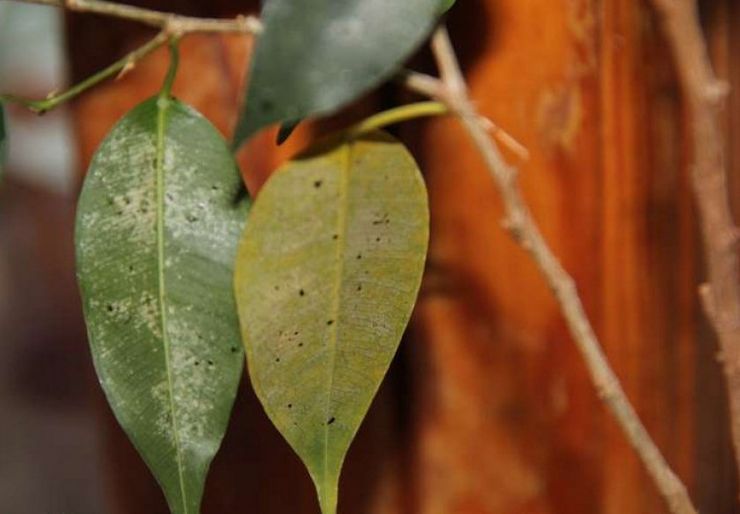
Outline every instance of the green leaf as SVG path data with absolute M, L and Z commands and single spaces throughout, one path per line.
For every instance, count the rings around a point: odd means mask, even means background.
M 354 142 L 327 144 L 286 165 L 271 177 L 256 200 L 239 248 L 235 273 L 236 298 L 252 384 L 269 417 L 305 463 L 316 486 L 323 514 L 334 514 L 337 500 L 337 484 L 344 457 L 388 368 L 410 316 L 420 284 L 428 242 L 429 222 L 426 189 L 416 164 L 401 143 L 377 131 Z
M 99 379 L 115 415 L 161 485 L 173 514 L 196 514 L 199 510 L 207 469 L 222 440 L 244 364 L 233 295 L 233 262 L 249 202 L 239 196 L 241 179 L 227 145 L 216 129 L 195 111 L 177 101 L 163 97 L 148 100 L 133 110 L 115 126 L 95 155 L 79 201 L 76 230 L 77 270 L 92 353 Z
M 312 1 L 270 0 L 263 9 L 263 32 L 259 38 L 252 63 L 244 110 L 237 124 L 234 143 L 237 148 L 259 130 L 271 124 L 332 113 L 387 79 L 426 37 L 439 14 L 440 0 L 318 0 Z
M 448 11 L 455 4 L 456 0 L 441 0 L 442 5 L 441 9 L 441 13 L 444 13 Z

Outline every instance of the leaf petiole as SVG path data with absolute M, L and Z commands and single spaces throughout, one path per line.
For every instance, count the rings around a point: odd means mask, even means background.
M 169 99 L 176 76 L 179 65 L 179 48 L 178 46 L 179 40 L 176 36 L 169 39 L 170 58 L 170 62 L 168 70 L 164 80 L 162 88 L 160 92 L 160 99 Z
M 442 103 L 434 101 L 424 101 L 405 105 L 384 111 L 371 116 L 344 131 L 344 135 L 346 139 L 355 139 L 360 136 L 387 126 L 423 117 L 427 117 L 444 115 L 449 113 L 449 109 Z

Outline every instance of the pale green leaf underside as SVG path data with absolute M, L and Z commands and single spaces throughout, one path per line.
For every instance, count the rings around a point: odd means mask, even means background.
M 263 31 L 258 40 L 251 66 L 250 77 L 245 97 L 245 106 L 237 124 L 234 143 L 236 148 L 261 129 L 273 123 L 288 122 L 313 116 L 330 114 L 389 78 L 423 41 L 440 13 L 440 0 L 271 0 L 263 8 Z
M 426 190 L 415 161 L 401 144 L 386 134 L 375 133 L 353 143 L 326 146 L 288 164 L 274 174 L 257 198 L 239 248 L 235 276 L 237 302 L 252 384 L 270 418 L 305 463 L 317 487 L 324 514 L 335 514 L 338 478 L 346 452 L 388 368 L 410 316 L 420 284 L 427 249 L 429 220 Z
M 76 232 L 77 268 L 91 348 L 98 375 L 114 413 L 159 482 L 174 514 L 196 514 L 199 510 L 207 469 L 222 440 L 244 363 L 233 296 L 233 261 L 248 207 L 246 199 L 239 198 L 240 177 L 225 140 L 201 115 L 175 100 L 150 99 L 133 110 L 116 125 L 96 153 L 79 200 Z

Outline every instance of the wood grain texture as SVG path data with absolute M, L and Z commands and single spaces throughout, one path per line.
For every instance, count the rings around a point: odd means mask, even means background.
M 525 164 L 508 155 L 521 169 L 525 194 L 546 237 L 575 279 L 610 359 L 644 422 L 676 471 L 686 481 L 701 513 L 739 513 L 722 380 L 715 358 L 716 344 L 703 319 L 695 293 L 702 267 L 683 140 L 684 130 L 674 72 L 651 11 L 642 0 L 555 0 L 549 1 L 465 0 L 450 11 L 451 30 L 480 109 L 524 144 L 533 156 Z M 347 460 L 340 511 L 364 514 L 655 513 L 665 509 L 636 458 L 599 402 L 554 303 L 536 271 L 499 226 L 501 210 L 493 185 L 462 131 L 451 121 L 415 124 L 401 132 L 420 162 L 430 188 L 432 235 L 428 269 L 411 330 Z M 206 513 L 236 512 L 245 505 L 265 514 L 318 511 L 310 484 L 296 458 L 267 421 L 250 390 L 244 389 L 205 495 Z M 243 39 L 201 36 L 185 39 L 176 94 L 206 114 L 226 134 L 235 121 L 236 103 L 249 49 Z M 123 80 L 105 85 L 76 103 L 81 148 L 87 156 L 120 114 L 159 87 L 167 61 L 164 52 L 145 61 Z M 728 142 L 740 131 L 740 64 L 740 8 L 731 0 L 705 1 L 705 19 L 718 69 L 735 86 L 728 108 Z M 112 513 L 158 513 L 162 499 L 118 430 L 109 420 Z M 313 128 L 302 125 L 284 147 L 274 148 L 274 132 L 258 136 L 241 155 L 249 188 L 256 192 L 271 170 L 310 139 Z M 735 199 L 740 198 L 740 154 L 736 143 L 729 150 Z M 355 105 L 348 116 L 355 117 L 373 104 Z

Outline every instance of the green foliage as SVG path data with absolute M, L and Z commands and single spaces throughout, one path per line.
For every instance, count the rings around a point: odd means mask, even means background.
M 439 14 L 440 0 L 320 0 L 314 1 L 270 0 L 263 9 L 263 32 L 259 38 L 252 63 L 244 110 L 238 121 L 234 143 L 236 148 L 259 130 L 271 124 L 331 113 L 386 80 L 425 38 Z
M 76 232 L 78 274 L 91 348 L 98 376 L 115 415 L 161 485 L 173 514 L 198 513 L 207 469 L 222 440 L 244 363 L 233 296 L 233 263 L 249 202 L 239 194 L 242 180 L 224 139 L 201 115 L 165 94 L 139 105 L 117 124 L 95 155 L 79 201 Z
M 239 248 L 235 273 L 236 298 L 252 384 L 269 417 L 305 463 L 316 486 L 323 514 L 335 514 L 338 478 L 345 455 L 388 368 L 410 316 L 420 284 L 428 242 L 429 220 L 426 189 L 416 164 L 402 144 L 384 133 L 375 132 L 352 141 L 335 139 L 290 162 L 272 176 L 256 200 Z
M 456 2 L 456 0 L 442 0 L 442 4 L 441 11 L 443 13 L 447 12 Z

